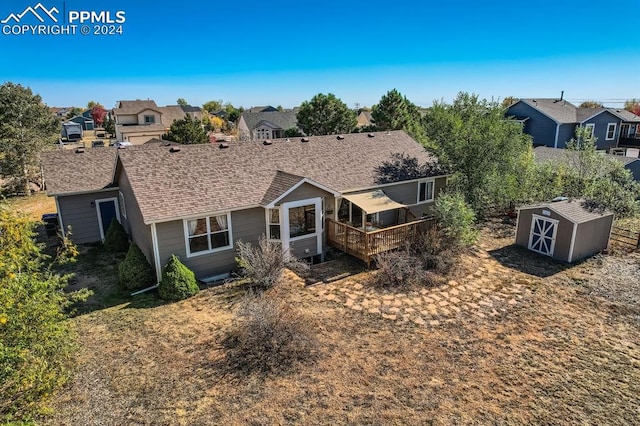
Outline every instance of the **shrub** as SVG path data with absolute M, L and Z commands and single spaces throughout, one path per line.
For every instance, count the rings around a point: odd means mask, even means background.
M 155 277 L 151 266 L 146 257 L 134 242 L 130 246 L 125 258 L 120 264 L 118 268 L 118 278 L 121 285 L 130 290 L 144 288 L 153 284 Z
M 227 358 L 231 367 L 238 370 L 268 372 L 284 372 L 301 363 L 314 362 L 318 344 L 312 331 L 312 326 L 308 319 L 297 310 L 283 301 L 262 293 L 247 295 L 241 303 L 236 313 L 237 319 L 235 325 L 229 332 L 225 343 L 228 349 Z
M 411 288 L 420 286 L 425 287 L 430 287 L 439 284 L 440 281 L 434 273 L 425 269 L 423 262 L 419 255 L 408 250 L 398 250 L 381 253 L 376 256 L 376 264 L 378 268 L 378 272 L 376 276 L 376 284 L 385 288 Z
M 459 247 L 468 247 L 472 245 L 477 241 L 478 233 L 474 226 L 475 218 L 475 214 L 470 205 L 466 203 L 464 196 L 460 193 L 443 193 L 436 199 L 434 212 L 442 237 L 446 239 L 445 244 L 451 249 Z
M 267 240 L 263 235 L 260 239 L 257 247 L 250 244 L 238 241 L 237 245 L 238 255 L 236 259 L 238 266 L 241 268 L 243 276 L 249 279 L 254 289 L 263 291 L 275 285 L 280 279 L 286 267 L 299 273 L 309 269 L 305 263 L 298 260 L 282 249 L 281 245 Z
M 46 398 L 67 379 L 72 362 L 74 337 L 65 313 L 71 304 L 82 299 L 83 294 L 63 292 L 69 277 L 52 273 L 50 259 L 41 253 L 41 248 L 34 241 L 34 223 L 26 216 L 0 202 L 0 424 L 21 424 L 22 420 L 27 421 L 45 408 Z M 74 253 L 64 253 L 65 257 Z
M 165 300 L 182 300 L 192 296 L 199 292 L 199 288 L 194 273 L 181 262 L 177 256 L 172 255 L 163 270 L 162 279 L 159 285 L 158 289 L 160 297 Z
M 109 226 L 109 227 L 105 236 L 104 245 L 105 249 L 109 252 L 116 253 L 123 253 L 127 251 L 129 246 L 129 237 L 128 235 L 120 223 L 114 218 Z

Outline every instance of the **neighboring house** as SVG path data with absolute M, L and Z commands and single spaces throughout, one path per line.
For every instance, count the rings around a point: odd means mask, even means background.
M 240 140 L 259 140 L 283 138 L 285 130 L 292 128 L 298 129 L 297 122 L 297 112 L 293 110 L 280 111 L 276 110 L 275 111 L 255 112 L 246 111 L 241 114 L 238 123 L 238 129 Z
M 157 106 L 154 100 L 136 100 L 134 101 L 122 101 L 118 102 L 118 107 L 112 110 L 116 126 L 116 139 L 119 141 L 126 141 L 136 144 L 142 144 L 153 139 L 161 139 L 163 135 L 167 133 L 174 121 L 184 118 L 188 114 L 195 118 L 201 118 L 201 111 L 199 107 L 183 106 L 178 105 L 161 107 Z
M 70 111 L 71 111 L 72 107 L 61 107 L 63 108 L 57 107 L 51 107 L 50 109 L 53 115 L 59 118 L 63 118 L 64 119 Z
M 253 107 L 249 108 L 246 112 L 254 113 L 265 112 L 275 112 L 279 111 L 278 109 L 272 106 L 268 105 L 269 106 L 261 106 Z
M 375 125 L 375 120 L 373 119 L 371 111 L 362 111 L 358 114 L 357 121 L 357 127 L 362 127 Z
M 539 146 L 534 148 L 534 158 L 537 163 L 564 163 L 575 167 L 578 161 L 577 156 L 577 151 Z M 635 180 L 640 182 L 640 158 L 627 157 L 618 155 L 603 154 L 610 158 L 620 162 L 624 167 L 630 171 L 634 179 Z
M 514 118 L 523 124 L 524 132 L 532 136 L 534 145 L 558 148 L 565 148 L 568 141 L 575 137 L 576 126 L 586 127 L 597 139 L 597 149 L 606 150 L 617 147 L 621 139 L 640 137 L 640 117 L 624 110 L 609 108 L 580 108 L 562 99 L 536 98 L 538 99 L 520 99 L 507 109 L 506 115 Z
M 79 115 L 72 118 L 67 121 L 69 121 L 74 122 L 81 125 L 82 129 L 85 131 L 90 131 L 95 129 L 94 121 L 93 119 L 89 117 L 90 118 L 85 117 L 84 114 L 83 115 Z
M 416 157 L 421 162 L 436 161 L 420 144 L 401 131 L 372 134 L 349 134 L 342 137 L 328 136 L 230 144 L 176 145 L 165 141 L 122 149 L 52 151 L 43 154 L 42 163 L 49 196 L 55 197 L 61 228 L 71 227 L 73 240 L 79 244 L 104 240 L 107 225 L 116 217 L 153 265 L 158 276 L 170 255 L 175 254 L 202 280 L 234 271 L 237 241 L 256 243 L 263 234 L 301 258 L 323 258 L 330 245 L 369 261 L 374 254 L 400 246 L 428 221 L 420 218 L 431 210 L 435 197 L 445 186 L 446 176 L 436 176 L 379 185 L 376 180 L 376 168 L 399 152 Z

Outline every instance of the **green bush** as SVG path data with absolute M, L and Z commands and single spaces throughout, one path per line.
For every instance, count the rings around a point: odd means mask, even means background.
M 41 249 L 35 242 L 34 224 L 27 215 L 15 211 L 0 202 L 0 424 L 19 424 L 23 421 L 27 422 L 46 409 L 47 398 L 68 378 L 73 359 L 74 337 L 66 313 L 71 304 L 82 299 L 83 294 L 63 292 L 69 278 L 51 272 L 51 259 L 41 253 Z M 65 257 L 74 253 L 65 253 Z
M 469 204 L 465 201 L 464 196 L 459 192 L 440 194 L 436 199 L 434 212 L 442 237 L 446 240 L 445 244 L 451 249 L 459 247 L 468 247 L 472 245 L 477 241 L 478 233 L 474 227 L 475 217 L 475 213 Z
M 160 297 L 165 300 L 182 300 L 192 296 L 199 292 L 199 288 L 194 273 L 181 262 L 177 256 L 172 255 L 163 270 L 162 276 L 162 280 L 159 285 L 158 289 Z
M 109 226 L 109 227 L 105 236 L 104 245 L 106 251 L 113 253 L 123 253 L 127 251 L 129 247 L 129 237 L 128 235 L 120 223 L 114 218 Z
M 152 285 L 155 281 L 155 277 L 151 266 L 145 256 L 136 244 L 132 243 L 123 262 L 121 262 L 118 268 L 118 278 L 121 285 L 130 290 L 145 288 Z

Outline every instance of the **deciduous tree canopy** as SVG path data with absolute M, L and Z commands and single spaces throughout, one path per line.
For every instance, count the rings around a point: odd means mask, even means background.
M 9 82 L 0 86 L 0 174 L 4 177 L 13 178 L 20 182 L 24 194 L 30 194 L 29 181 L 39 175 L 39 156 L 41 152 L 54 146 L 59 134 L 59 122 L 51 113 L 49 109 L 42 101 L 41 97 L 32 93 L 31 89 Z

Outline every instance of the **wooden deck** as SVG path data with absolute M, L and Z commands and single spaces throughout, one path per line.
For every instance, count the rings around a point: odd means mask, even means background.
M 434 218 L 416 220 L 406 223 L 376 230 L 367 232 L 361 229 L 357 228 L 327 218 L 327 240 L 330 245 L 346 253 L 362 260 L 369 266 L 375 255 L 402 247 L 406 242 L 427 231 L 435 222 Z

